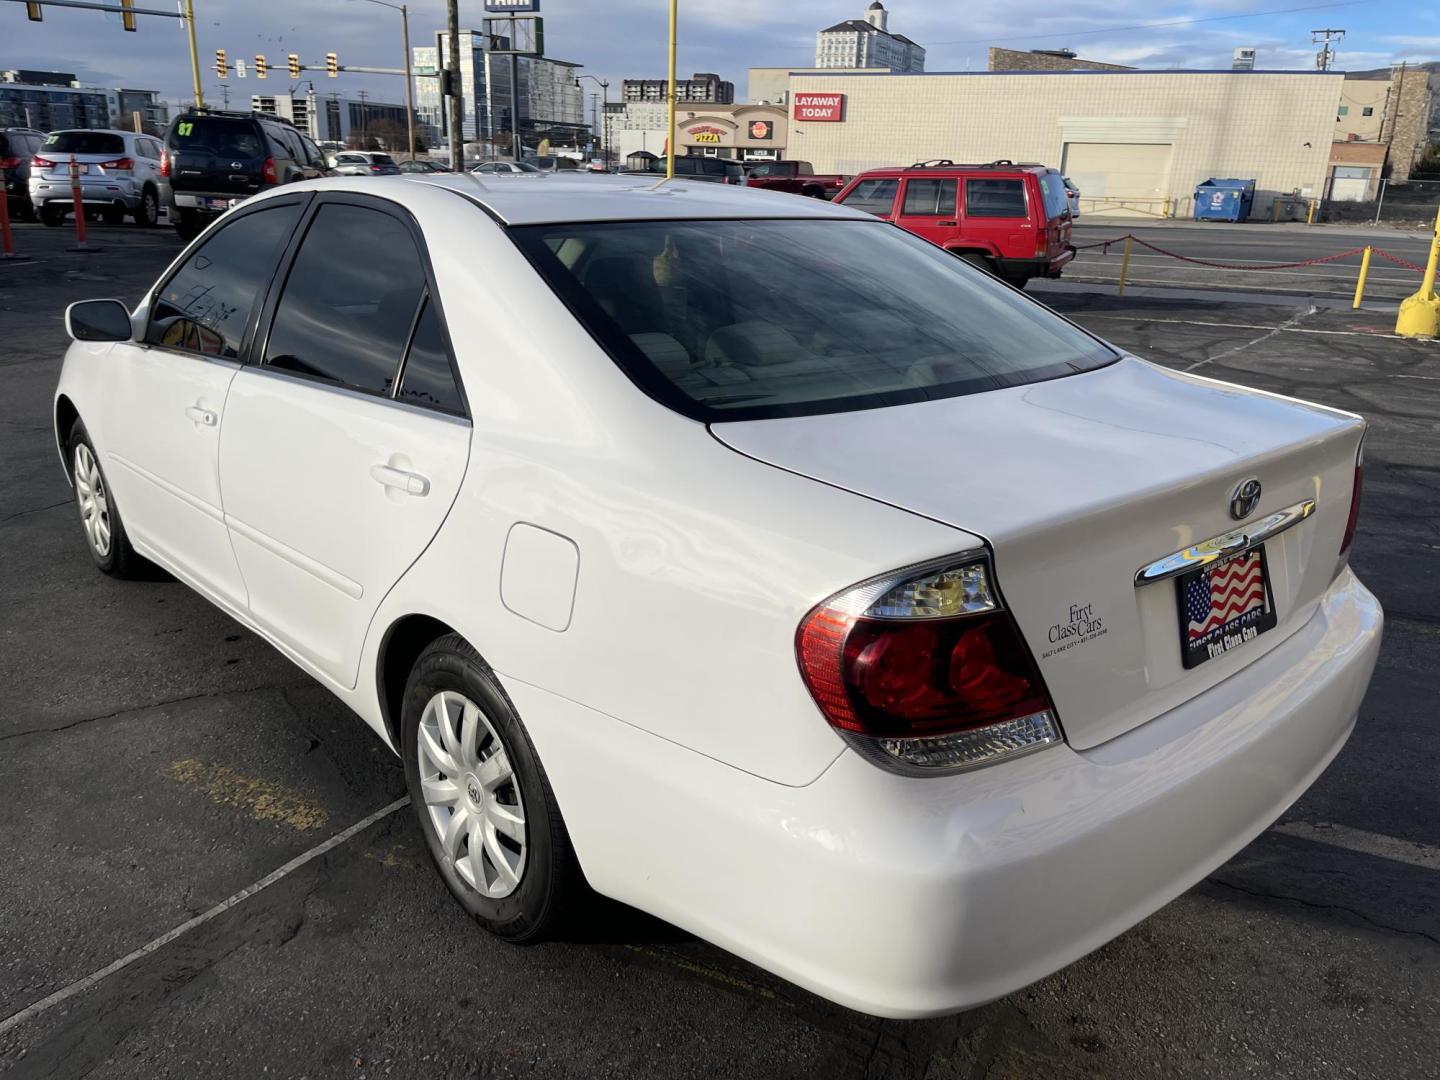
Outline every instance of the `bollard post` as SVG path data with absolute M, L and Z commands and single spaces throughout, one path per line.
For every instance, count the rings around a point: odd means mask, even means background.
M 7 259 L 14 259 L 12 232 L 8 209 L 8 196 L 0 189 L 0 258 Z
M 1133 242 L 1133 235 L 1126 234 L 1117 289 L 1117 296 L 1123 296 L 1125 288 Z
M 1313 225 L 1316 211 L 1318 204 L 1317 200 L 1312 199 L 1308 201 L 1307 221 L 1307 225 Z
M 73 212 L 76 224 L 77 242 L 77 248 L 81 250 L 85 249 L 87 245 L 86 241 L 85 220 L 82 192 L 79 177 L 79 165 L 73 152 L 70 157 L 69 168 L 71 179 Z
M 1363 254 L 1352 306 L 1355 309 L 1361 309 L 1363 296 L 1371 261 L 1372 247 L 1366 245 Z
M 1440 300 L 1435 291 L 1437 266 L 1440 262 L 1440 210 L 1437 210 L 1436 225 L 1424 274 L 1419 291 L 1402 302 L 1397 317 L 1396 334 L 1407 337 L 1440 336 Z

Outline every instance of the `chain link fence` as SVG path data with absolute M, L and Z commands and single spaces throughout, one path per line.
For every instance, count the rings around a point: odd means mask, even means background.
M 1327 188 L 1317 219 L 1329 223 L 1348 223 L 1387 224 L 1399 227 L 1432 228 L 1440 203 L 1440 180 L 1380 180 L 1371 191 L 1364 192 L 1366 198 L 1346 198 L 1333 179 Z

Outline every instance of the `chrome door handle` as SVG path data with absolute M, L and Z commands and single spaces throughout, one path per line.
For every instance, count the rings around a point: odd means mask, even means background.
M 185 412 L 186 417 L 196 423 L 205 426 L 214 427 L 218 422 L 218 415 L 214 412 L 196 405 L 186 407 Z
M 386 465 L 373 465 L 370 469 L 370 474 L 373 479 L 388 489 L 397 489 L 413 496 L 426 496 L 430 489 L 430 481 L 422 475 Z

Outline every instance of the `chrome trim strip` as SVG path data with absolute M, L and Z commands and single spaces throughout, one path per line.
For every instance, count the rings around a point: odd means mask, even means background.
M 1135 575 L 1135 588 L 1176 577 L 1195 569 L 1254 548 L 1311 516 L 1316 506 L 1314 499 L 1308 499 L 1266 516 L 1240 528 L 1191 546 L 1142 567 Z

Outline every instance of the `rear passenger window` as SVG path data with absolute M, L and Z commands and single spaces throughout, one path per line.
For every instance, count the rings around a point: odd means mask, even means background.
M 873 179 L 862 181 L 841 201 L 845 206 L 880 216 L 888 215 L 892 210 L 899 184 L 897 179 Z
M 445 341 L 438 306 L 427 297 L 406 358 L 396 399 L 412 404 L 425 406 L 463 416 L 464 406 L 454 375 Z
M 966 181 L 966 215 L 972 217 L 1027 217 L 1023 179 L 988 179 L 970 179 Z
M 250 212 L 227 223 L 190 255 L 178 271 L 160 289 L 153 304 L 146 340 L 148 344 L 224 358 L 238 358 L 249 319 L 263 287 L 267 284 L 275 262 L 301 214 L 298 203 Z
M 912 179 L 907 181 L 902 214 L 908 216 L 942 216 L 955 214 L 957 181 L 952 179 Z
M 267 343 L 264 363 L 273 367 L 376 394 L 389 394 L 413 327 L 427 279 L 411 232 L 399 219 L 381 211 L 353 205 L 332 203 L 321 206 L 305 235 L 281 295 Z

